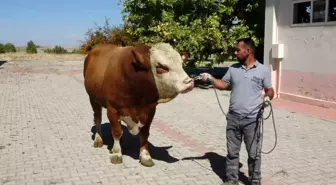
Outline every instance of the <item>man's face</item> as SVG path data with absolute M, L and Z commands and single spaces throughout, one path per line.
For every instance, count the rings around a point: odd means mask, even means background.
M 251 49 L 247 47 L 246 46 L 244 42 L 239 42 L 236 46 L 235 52 L 234 53 L 239 61 L 242 62 L 244 62 L 248 57 L 251 53 Z

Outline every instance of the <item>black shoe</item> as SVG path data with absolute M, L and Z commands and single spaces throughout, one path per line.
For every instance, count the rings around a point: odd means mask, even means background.
M 251 185 L 261 185 L 261 183 L 259 182 L 252 182 Z
M 239 185 L 239 182 L 234 180 L 230 180 L 228 181 L 227 181 L 221 184 L 222 185 Z

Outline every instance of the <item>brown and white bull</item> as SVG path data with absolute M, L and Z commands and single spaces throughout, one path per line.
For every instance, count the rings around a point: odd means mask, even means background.
M 102 112 L 103 107 L 107 109 L 107 116 L 110 121 L 114 142 L 110 157 L 113 164 L 117 164 L 122 163 L 122 153 L 120 143 L 120 139 L 122 135 L 122 128 L 121 121 L 125 122 L 130 133 L 134 135 L 139 135 L 140 141 L 140 161 L 143 166 L 153 166 L 154 163 L 148 150 L 148 141 L 150 126 L 156 111 L 156 106 L 160 103 L 165 103 L 170 101 L 176 97 L 179 93 L 187 93 L 193 89 L 193 81 L 185 72 L 182 67 L 182 60 L 181 56 L 171 45 L 164 43 L 159 43 L 150 47 L 145 45 L 139 45 L 124 47 L 120 47 L 115 45 L 105 44 L 94 47 L 88 54 L 84 63 L 84 82 L 86 90 L 88 94 L 93 111 L 94 122 L 96 126 L 96 133 L 94 143 L 94 147 L 102 147 L 103 143 L 101 130 Z

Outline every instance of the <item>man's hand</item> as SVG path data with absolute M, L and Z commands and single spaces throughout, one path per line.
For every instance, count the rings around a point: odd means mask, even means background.
M 271 101 L 269 96 L 265 96 L 264 98 L 263 105 L 262 105 L 264 108 L 268 106 L 270 106 L 268 105 L 272 102 Z
M 212 75 L 211 75 L 208 73 L 201 73 L 200 75 L 202 80 L 205 81 L 211 81 L 209 82 L 213 81 L 213 79 Z
M 213 85 L 216 89 L 223 90 L 227 89 L 229 85 L 224 82 L 223 80 L 214 78 L 213 76 L 208 73 L 201 73 L 200 76 L 201 76 L 201 80 L 206 81 L 213 83 Z
M 264 98 L 263 107 L 265 107 L 269 106 L 271 100 L 273 99 L 274 95 L 274 89 L 272 88 L 266 88 L 265 90 L 265 94 Z

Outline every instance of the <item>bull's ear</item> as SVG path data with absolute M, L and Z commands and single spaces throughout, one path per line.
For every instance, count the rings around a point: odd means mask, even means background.
M 180 52 L 180 55 L 183 61 L 186 61 L 189 57 L 188 53 L 183 51 L 184 52 Z
M 146 47 L 136 46 L 132 51 L 132 53 L 135 59 L 136 60 L 132 62 L 134 63 L 136 67 L 148 69 L 151 67 L 150 62 L 149 53 L 149 49 Z
M 145 60 L 143 56 L 141 56 L 143 55 L 134 50 L 132 50 L 132 53 L 135 58 L 136 61 L 133 62 L 145 63 Z

